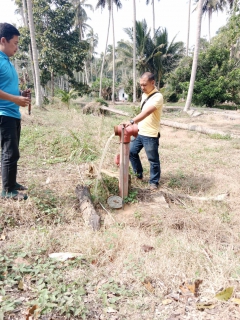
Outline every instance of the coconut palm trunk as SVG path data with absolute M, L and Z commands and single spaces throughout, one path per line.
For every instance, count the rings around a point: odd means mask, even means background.
M 190 23 L 191 13 L 190 15 L 191 11 L 191 0 L 189 0 L 188 15 L 188 27 L 187 38 L 186 53 L 187 57 L 188 55 L 189 48 L 189 44 L 190 28 Z
M 34 91 L 36 92 L 36 87 L 35 74 L 33 60 L 32 49 L 30 43 L 29 45 L 29 52 L 30 62 L 32 74 L 34 87 Z M 27 29 L 28 27 L 28 18 L 27 9 L 26 0 L 22 0 L 23 6 L 23 19 L 24 25 Z
M 190 80 L 188 92 L 186 103 L 184 109 L 185 113 L 186 112 L 190 109 L 191 105 L 192 98 L 193 92 L 197 69 L 198 59 L 199 50 L 201 31 L 202 12 L 203 2 L 205 0 L 199 0 L 199 3 L 197 15 L 197 19 L 196 38 L 194 52 L 194 54 L 192 68 Z
M 35 93 L 36 99 L 36 106 L 42 107 L 42 98 L 40 82 L 40 76 L 38 60 L 38 55 L 36 42 L 35 35 L 35 29 L 33 20 L 32 7 L 32 0 L 25 0 L 27 1 L 27 5 L 29 24 L 30 35 L 31 41 L 31 45 L 33 57 L 34 69 L 35 73 L 36 89 Z
M 154 0 L 152 0 L 152 7 L 153 21 L 153 38 L 155 34 L 155 5 Z
M 112 74 L 112 103 L 115 104 L 115 37 L 114 22 L 113 5 L 113 0 L 111 0 L 111 5 L 112 21 L 112 31 L 113 37 L 112 54 L 113 56 L 112 61 L 113 65 Z
M 136 4 L 135 0 L 133 0 L 133 101 L 135 104 L 136 100 Z
M 105 58 L 107 50 L 108 41 L 109 33 L 110 26 L 111 16 L 111 12 L 109 7 L 109 17 L 108 24 L 107 35 L 105 49 L 103 56 L 102 65 L 101 64 L 100 79 L 100 83 L 99 94 L 99 98 L 103 97 L 102 96 L 102 82 L 103 72 L 105 60 Z
M 208 28 L 209 38 L 209 42 L 211 42 L 211 22 L 212 14 L 212 10 L 210 7 L 208 14 Z

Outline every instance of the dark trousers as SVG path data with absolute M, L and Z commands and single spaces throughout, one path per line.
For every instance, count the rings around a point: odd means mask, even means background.
M 149 162 L 150 164 L 150 178 L 149 183 L 158 185 L 159 183 L 161 171 L 160 164 L 159 154 L 158 150 L 159 146 L 159 138 L 157 137 L 150 137 L 139 135 L 138 134 L 137 138 L 130 142 L 130 160 L 134 173 L 140 178 L 144 177 L 143 176 L 143 169 L 139 156 L 139 152 L 140 152 L 142 148 L 144 148 Z
M 2 190 L 7 192 L 11 192 L 14 188 L 16 183 L 17 171 L 17 163 L 20 157 L 19 150 L 19 146 L 21 127 L 21 120 L 16 118 L 5 116 L 0 116 L 0 130 L 1 152 L 1 163 L 2 185 Z

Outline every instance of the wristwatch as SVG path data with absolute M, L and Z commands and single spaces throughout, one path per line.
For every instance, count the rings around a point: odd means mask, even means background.
M 130 122 L 133 126 L 134 123 L 134 120 L 132 119 L 131 118 Z

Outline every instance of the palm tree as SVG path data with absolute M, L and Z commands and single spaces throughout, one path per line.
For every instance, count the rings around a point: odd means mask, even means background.
M 135 104 L 136 100 L 136 4 L 135 0 L 133 0 L 133 101 Z
M 19 12 L 22 17 L 24 26 L 25 28 L 29 29 L 28 24 L 28 18 L 27 9 L 26 0 L 21 0 L 23 1 L 19 3 L 19 2 L 15 0 L 15 3 L 18 7 L 19 9 L 15 11 L 18 12 Z M 33 59 L 31 46 L 29 43 L 29 50 L 30 63 L 32 74 L 34 89 L 35 93 L 36 91 L 35 74 L 34 70 Z
M 91 10 L 92 11 L 94 11 L 93 6 L 90 4 L 86 3 L 86 0 L 71 0 L 72 3 L 76 10 L 76 16 L 75 23 L 76 27 L 79 27 L 80 35 L 80 40 L 82 40 L 84 38 L 84 34 L 86 30 L 87 29 L 91 29 L 91 27 L 85 22 L 90 19 L 89 18 L 87 15 L 85 8 L 87 8 Z
M 96 54 L 95 49 L 97 47 L 98 43 L 98 34 L 95 34 L 92 28 L 91 28 L 87 34 L 86 37 L 87 41 L 90 45 L 89 46 L 89 50 L 88 59 L 90 66 L 90 74 L 91 82 L 93 82 L 93 63 L 95 59 L 94 54 Z
M 120 0 L 98 0 L 96 7 L 97 8 L 101 7 L 101 9 L 104 9 L 106 4 L 108 5 L 109 15 L 108 24 L 108 28 L 106 41 L 105 50 L 103 57 L 100 76 L 100 80 L 99 97 L 103 96 L 102 95 L 102 78 L 104 65 L 108 42 L 109 33 L 111 17 L 111 9 L 113 6 L 113 4 L 114 2 L 118 9 L 122 7 Z M 114 36 L 114 19 L 112 19 L 113 33 L 113 38 Z M 113 54 L 115 57 L 115 52 L 113 49 Z M 113 85 L 114 87 L 114 82 Z
M 59 90 L 60 98 L 62 102 L 66 104 L 68 109 L 70 109 L 70 103 L 72 99 L 76 99 L 78 95 L 78 92 L 76 90 L 72 89 L 69 92 L 64 90 Z
M 114 22 L 113 5 L 113 0 L 111 0 L 111 7 L 112 23 L 112 32 L 113 36 L 112 55 L 112 64 L 113 68 L 112 79 L 112 102 L 114 105 L 115 101 L 115 37 Z
M 216 12 L 221 11 L 221 13 L 228 4 L 230 8 L 232 8 L 234 3 L 234 0 L 204 0 L 202 9 L 203 13 L 208 15 L 208 27 L 209 37 L 209 41 L 211 41 L 211 21 L 213 12 Z M 195 3 L 199 4 L 199 0 L 195 0 Z M 194 10 L 199 6 L 197 5 L 195 9 Z
M 136 65 L 139 72 L 141 74 L 147 71 L 151 71 L 152 73 L 156 74 L 157 78 L 157 85 L 159 89 L 160 83 L 163 75 L 173 70 L 176 66 L 179 60 L 183 55 L 184 50 L 184 46 L 182 42 L 174 42 L 175 38 L 169 43 L 167 30 L 159 28 L 155 33 L 153 40 L 150 36 L 150 31 L 145 20 L 141 21 L 136 21 Z M 119 41 L 119 50 L 125 57 L 129 58 L 134 47 L 131 42 L 123 41 Z M 126 28 L 125 31 L 128 35 L 131 41 L 133 41 L 133 33 L 131 28 Z
M 36 85 L 36 93 L 35 91 L 36 99 L 36 105 L 40 107 L 42 106 L 42 98 L 40 82 L 40 76 L 38 58 L 38 54 L 35 36 L 35 28 L 33 20 L 32 5 L 32 0 L 26 0 L 28 13 L 29 26 L 31 41 L 31 45 L 33 57 L 34 69 Z
M 186 103 L 184 109 L 185 113 L 186 112 L 190 109 L 192 98 L 193 92 L 197 69 L 198 59 L 199 49 L 201 32 L 202 12 L 203 4 L 205 0 L 199 0 L 197 14 L 197 23 L 196 36 L 196 40 L 195 44 L 193 61 L 191 75 L 188 92 Z
M 136 35 L 134 37 L 134 30 L 131 28 L 124 28 L 124 30 L 130 39 L 130 41 L 126 41 L 122 40 L 118 42 L 118 51 L 120 51 L 122 56 L 123 61 L 123 57 L 128 60 L 127 65 L 131 64 L 130 65 L 133 70 L 133 101 L 136 102 L 136 96 L 134 101 L 134 94 L 136 95 L 136 70 L 142 73 L 148 70 L 148 65 L 147 65 L 149 58 L 153 52 L 154 46 L 150 36 L 150 31 L 145 20 L 141 21 L 136 21 L 135 24 Z
M 183 57 L 184 51 L 184 46 L 183 42 L 174 42 L 176 35 L 173 39 L 169 44 L 168 37 L 168 33 L 165 27 L 164 29 L 159 28 L 156 32 L 154 37 L 155 41 L 155 47 L 152 53 L 152 57 L 149 61 L 149 64 L 152 65 L 152 72 L 156 74 L 156 81 L 158 89 L 160 88 L 161 81 L 164 74 L 169 73 L 176 67 L 179 61 Z
M 71 0 L 72 3 L 76 10 L 75 21 L 75 25 L 78 29 L 79 27 L 79 39 L 80 41 L 84 39 L 84 36 L 87 29 L 91 29 L 91 26 L 86 23 L 86 22 L 89 18 L 86 13 L 85 8 L 87 8 L 93 11 L 93 7 L 91 4 L 87 4 L 86 1 L 87 0 Z M 86 64 L 86 62 L 84 66 L 84 71 L 85 75 L 86 83 L 89 84 L 89 79 Z
M 188 15 L 188 26 L 187 39 L 186 52 L 187 57 L 188 55 L 189 47 L 189 43 L 190 27 L 190 16 L 191 4 L 191 0 L 189 0 Z
M 155 33 L 156 28 L 155 30 L 155 5 L 154 0 L 152 0 L 152 7 L 153 21 L 153 37 Z M 146 0 L 146 1 L 147 6 L 150 2 L 150 0 Z M 159 1 L 161 0 L 157 0 Z

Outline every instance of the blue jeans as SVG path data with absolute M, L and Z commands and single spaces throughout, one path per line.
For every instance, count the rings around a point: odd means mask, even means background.
M 13 191 L 16 183 L 17 171 L 17 163 L 20 157 L 19 150 L 19 145 L 21 126 L 21 120 L 16 118 L 5 116 L 0 116 L 0 130 L 1 152 L 1 164 L 2 184 L 2 190 L 8 192 Z
M 158 150 L 159 144 L 159 138 L 157 137 L 149 137 L 141 135 L 138 135 L 137 138 L 130 142 L 130 161 L 134 172 L 137 176 L 138 178 L 142 178 L 143 176 L 143 170 L 141 162 L 139 156 L 139 152 L 140 152 L 142 148 L 144 148 L 149 162 L 150 164 L 150 178 L 149 183 L 152 184 L 158 185 L 159 183 L 161 171 L 160 164 L 159 154 Z

